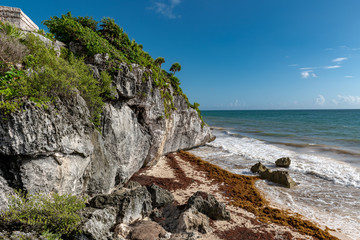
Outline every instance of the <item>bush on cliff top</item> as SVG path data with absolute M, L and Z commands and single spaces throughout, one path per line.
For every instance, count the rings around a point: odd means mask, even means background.
M 41 106 L 54 101 L 59 98 L 65 100 L 73 96 L 79 92 L 86 102 L 91 114 L 91 120 L 97 127 L 100 123 L 100 115 L 104 104 L 103 99 L 109 96 L 111 91 L 111 82 L 106 74 L 102 73 L 103 80 L 100 82 L 94 78 L 92 73 L 88 66 L 84 63 L 83 59 L 75 57 L 72 53 L 65 51 L 62 57 L 58 57 L 56 52 L 52 49 L 47 47 L 43 42 L 32 34 L 27 34 L 25 39 L 21 41 L 24 48 L 26 48 L 29 54 L 23 57 L 23 63 L 27 71 L 19 70 L 12 67 L 6 72 L 0 75 L 0 98 L 1 96 L 0 109 L 5 113 L 9 113 L 21 107 L 22 103 L 27 100 L 31 100 Z
M 60 17 L 54 17 L 44 22 L 56 39 L 67 43 L 74 42 L 80 44 L 83 48 L 83 53 L 77 56 L 67 51 L 59 58 L 54 50 L 50 49 L 42 42 L 31 34 L 24 36 L 19 30 L 8 24 L 0 24 L 0 32 L 5 33 L 0 41 L 0 51 L 4 51 L 4 55 L 13 59 L 0 59 L 0 109 L 5 114 L 10 113 L 20 108 L 24 101 L 31 100 L 39 106 L 44 106 L 48 103 L 57 99 L 67 99 L 78 90 L 87 103 L 91 113 L 91 120 L 96 126 L 100 126 L 100 116 L 105 99 L 111 99 L 113 90 L 111 86 L 111 76 L 105 71 L 101 72 L 101 78 L 100 82 L 93 78 L 91 71 L 84 62 L 84 58 L 99 53 L 107 53 L 110 57 L 107 68 L 110 73 L 119 71 L 119 63 L 126 62 L 132 68 L 131 64 L 135 63 L 145 68 L 143 81 L 153 80 L 155 84 L 159 89 L 164 102 L 165 117 L 169 117 L 172 110 L 176 109 L 174 105 L 173 94 L 178 94 L 183 96 L 189 108 L 195 106 L 190 104 L 186 95 L 181 91 L 179 78 L 161 69 L 161 65 L 165 60 L 159 62 L 159 57 L 156 61 L 147 53 L 143 49 L 142 45 L 137 44 L 134 40 L 130 41 L 128 35 L 110 18 L 103 18 L 98 29 L 98 22 L 89 17 L 72 17 L 70 13 Z M 28 71 L 19 70 L 13 66 L 18 63 L 22 63 Z M 200 112 L 196 106 L 196 110 L 201 118 Z M 170 86 L 174 88 L 174 92 L 170 91 Z

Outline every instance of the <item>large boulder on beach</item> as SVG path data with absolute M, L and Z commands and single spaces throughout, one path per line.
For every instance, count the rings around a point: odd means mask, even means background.
M 176 232 L 199 232 L 204 234 L 212 232 L 212 228 L 210 226 L 209 221 L 209 217 L 208 217 L 204 214 L 193 208 L 190 208 L 180 214 L 180 215 L 177 222 L 177 227 Z
M 146 240 L 163 239 L 167 239 L 168 235 L 164 228 L 157 223 L 152 221 L 140 221 L 131 226 L 130 239 L 135 240 Z
M 275 166 L 282 167 L 288 168 L 290 166 L 291 162 L 291 161 L 289 157 L 283 157 L 285 158 L 281 158 L 277 160 L 276 160 L 275 164 L 277 165 Z
M 203 192 L 199 191 L 194 194 L 194 195 L 190 197 L 187 203 L 187 208 L 193 208 L 204 214 L 214 220 L 230 220 L 230 214 L 226 209 L 226 208 L 225 204 L 221 203 L 219 203 L 213 195 Z

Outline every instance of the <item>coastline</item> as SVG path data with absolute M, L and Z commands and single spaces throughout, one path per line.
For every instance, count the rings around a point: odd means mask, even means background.
M 203 191 L 214 195 L 219 202 L 225 203 L 227 210 L 231 212 L 231 221 L 212 221 L 211 225 L 213 232 L 202 236 L 201 239 L 284 239 L 334 239 L 349 240 L 346 236 L 337 232 L 331 232 L 331 236 L 327 228 L 323 228 L 307 220 L 303 217 L 297 214 L 293 214 L 288 211 L 281 210 L 270 207 L 271 203 L 264 199 L 254 184 L 258 178 L 233 174 L 201 159 L 192 154 L 180 151 L 161 158 L 156 165 L 142 169 L 132 177 L 132 180 L 137 181 L 142 184 L 147 185 L 154 183 L 172 192 L 178 205 L 182 205 L 193 194 L 198 191 Z

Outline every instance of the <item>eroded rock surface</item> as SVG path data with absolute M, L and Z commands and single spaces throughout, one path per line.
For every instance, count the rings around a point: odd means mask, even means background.
M 214 220 L 230 220 L 230 214 L 227 210 L 226 212 L 226 207 L 224 203 L 219 203 L 213 195 L 203 192 L 199 191 L 190 197 L 187 203 L 187 208 L 193 208 L 204 214 Z
M 79 95 L 65 101 L 58 101 L 45 107 L 38 107 L 28 101 L 24 106 L 24 111 L 17 111 L 6 117 L 0 116 L 0 179 L 1 193 L 11 191 L 15 188 L 33 192 L 53 192 L 96 195 L 109 193 L 114 186 L 123 184 L 136 172 L 143 166 L 154 164 L 163 154 L 183 149 L 187 149 L 204 144 L 214 139 L 208 126 L 203 126 L 196 110 L 189 108 L 184 97 L 178 94 L 169 85 L 168 90 L 172 96 L 176 110 L 169 112 L 169 117 L 165 117 L 164 102 L 158 87 L 154 83 L 152 79 L 142 80 L 145 69 L 136 65 L 132 65 L 132 70 L 125 64 L 121 64 L 118 72 L 114 74 L 113 84 L 116 88 L 115 99 L 105 105 L 99 132 L 89 120 L 89 110 L 83 98 Z M 95 77 L 106 68 L 106 56 L 99 54 L 88 60 L 94 72 Z M 6 194 L 0 194 L 0 203 L 6 203 Z

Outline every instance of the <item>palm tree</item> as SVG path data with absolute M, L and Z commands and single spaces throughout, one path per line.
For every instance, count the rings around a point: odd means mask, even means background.
M 161 70 L 161 66 L 164 62 L 165 64 L 165 59 L 162 57 L 158 57 L 154 62 L 155 64 L 159 66 L 159 75 L 160 77 Z
M 173 72 L 174 76 L 175 74 L 175 73 L 181 70 L 181 65 L 179 63 L 176 63 L 172 64 L 172 65 L 169 71 Z

